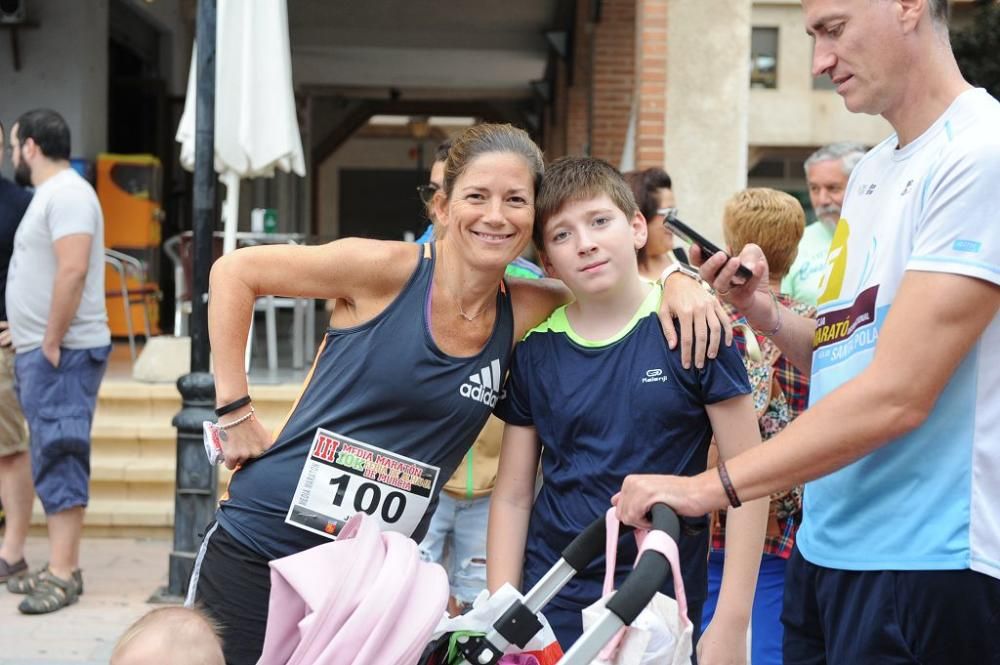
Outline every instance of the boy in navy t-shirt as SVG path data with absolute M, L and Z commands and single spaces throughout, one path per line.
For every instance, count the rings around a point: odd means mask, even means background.
M 497 415 L 506 421 L 499 472 L 490 513 L 487 558 L 489 588 L 492 592 L 507 582 L 529 588 L 558 560 L 561 550 L 585 527 L 605 512 L 627 476 L 636 473 L 692 475 L 705 471 L 708 448 L 714 432 L 724 459 L 760 442 L 745 368 L 736 348 L 721 349 L 718 358 L 701 369 L 684 370 L 679 353 L 668 349 L 657 313 L 663 288 L 640 277 L 635 251 L 646 242 L 646 224 L 623 177 L 606 162 L 590 158 L 563 158 L 550 165 L 537 194 L 534 238 L 546 270 L 571 288 L 576 302 L 557 310 L 518 345 Z M 768 507 L 766 498 L 730 512 L 724 577 L 716 618 L 698 645 L 700 663 L 746 661 L 746 635 Z M 581 610 L 602 596 L 603 557 L 571 581 L 543 610 L 565 649 L 582 634 Z M 698 640 L 706 586 L 707 531 L 681 537 L 681 562 L 691 620 Z M 628 574 L 637 552 L 632 537 L 624 536 L 619 546 L 616 585 Z M 541 455 L 544 483 L 535 501 L 536 468 Z M 673 595 L 671 582 L 662 591 Z

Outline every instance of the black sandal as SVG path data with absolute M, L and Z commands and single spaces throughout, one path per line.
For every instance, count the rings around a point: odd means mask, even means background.
M 12 564 L 0 557 L 0 584 L 4 583 L 13 578 L 25 575 L 28 571 L 28 566 L 25 559 L 23 558 L 19 561 Z
M 47 570 L 47 563 L 43 568 L 30 572 L 26 572 L 14 577 L 8 578 L 7 583 L 8 592 L 16 594 L 27 594 L 32 592 L 37 585 L 39 576 Z
M 46 568 L 37 575 L 34 588 L 22 601 L 18 607 L 19 611 L 24 614 L 45 614 L 54 612 L 77 602 L 81 591 L 82 584 L 78 585 L 79 571 L 74 571 L 70 580 L 64 580 L 51 574 Z
M 37 586 L 42 576 L 49 575 L 49 570 L 47 562 L 42 568 L 29 573 L 24 572 L 7 580 L 7 588 L 10 593 L 19 594 L 31 594 Z M 75 585 L 77 589 L 77 595 L 83 595 L 83 584 L 81 571 L 78 569 L 72 573 L 72 581 Z

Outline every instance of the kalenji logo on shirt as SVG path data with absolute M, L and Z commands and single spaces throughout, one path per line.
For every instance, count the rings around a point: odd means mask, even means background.
M 668 378 L 663 375 L 663 370 L 659 368 L 650 369 L 645 372 L 645 376 L 641 379 L 641 383 L 646 383 L 667 382 Z
M 460 386 L 460 395 L 482 403 L 491 408 L 495 407 L 498 400 L 501 396 L 501 380 L 499 359 L 494 359 L 488 367 L 482 368 L 478 374 L 470 375 L 468 381 Z

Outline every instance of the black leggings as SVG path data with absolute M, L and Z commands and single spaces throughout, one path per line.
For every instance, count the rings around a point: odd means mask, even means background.
M 227 665 L 256 665 L 263 648 L 268 612 L 270 585 L 270 572 L 267 559 L 246 548 L 219 526 L 215 526 L 209 532 L 204 553 L 194 572 L 197 577 L 194 599 L 195 606 L 204 609 L 221 627 L 224 654 Z

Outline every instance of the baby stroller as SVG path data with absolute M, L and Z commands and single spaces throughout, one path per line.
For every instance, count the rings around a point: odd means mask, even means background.
M 381 531 L 363 512 L 349 519 L 338 540 L 271 562 L 272 584 L 267 628 L 260 665 L 409 665 L 427 662 L 425 648 L 445 610 L 449 586 L 442 567 L 421 561 L 414 542 L 401 534 Z M 510 644 L 522 649 L 543 626 L 536 614 L 575 575 L 606 549 L 605 519 L 600 517 L 563 550 L 561 559 L 524 598 L 511 604 L 484 636 L 468 638 L 459 648 L 466 665 L 496 665 Z M 643 552 L 636 567 L 607 605 L 601 617 L 558 662 L 562 665 L 587 665 L 621 627 L 632 623 L 670 574 L 670 564 L 659 552 Z M 676 514 L 664 505 L 655 505 L 652 512 L 654 528 L 677 540 L 681 529 Z
M 514 601 L 483 637 L 472 637 L 458 644 L 464 658 L 463 665 L 497 665 L 508 646 L 515 645 L 521 649 L 543 628 L 537 614 L 577 573 L 583 570 L 597 557 L 606 551 L 606 522 L 603 516 L 593 522 L 564 549 L 559 560 L 520 601 Z M 634 569 L 613 597 L 608 600 L 601 616 L 569 649 L 557 665 L 588 665 L 623 626 L 630 625 L 671 575 L 671 565 L 661 553 L 650 550 L 642 553 Z M 652 530 L 665 532 L 674 542 L 679 539 L 681 527 L 677 516 L 666 504 L 655 504 L 652 509 Z M 623 533 L 632 529 L 622 524 Z

